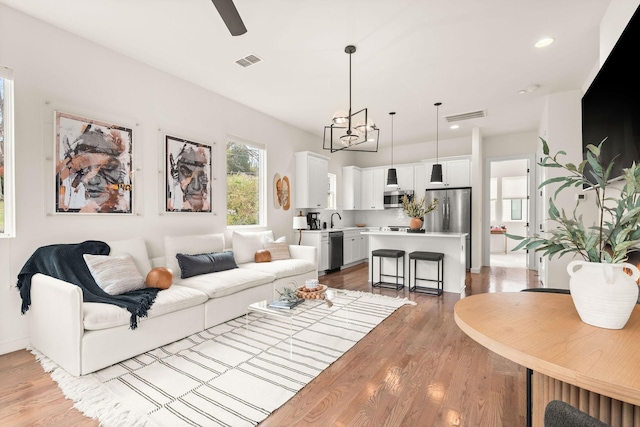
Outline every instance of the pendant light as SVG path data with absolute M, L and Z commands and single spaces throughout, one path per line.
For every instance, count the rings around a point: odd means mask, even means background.
M 387 182 L 387 187 L 398 187 L 397 176 L 397 170 L 393 166 L 393 121 L 395 112 L 390 112 L 389 114 L 391 117 L 391 167 L 388 171 Z
M 323 149 L 333 152 L 346 150 L 348 151 L 378 152 L 378 142 L 379 130 L 373 120 L 369 117 L 367 107 L 352 113 L 351 99 L 352 89 L 351 85 L 352 81 L 351 74 L 351 57 L 356 51 L 356 47 L 352 45 L 345 46 L 345 51 L 349 56 L 349 110 L 338 110 L 333 116 L 330 125 L 324 127 Z
M 439 145 L 438 138 L 438 129 L 439 115 L 438 117 L 439 106 L 443 104 L 440 101 L 435 103 L 437 113 L 436 114 L 436 162 L 433 166 L 432 169 L 430 182 L 434 184 L 443 184 L 443 175 L 442 166 L 439 162 L 438 143 Z

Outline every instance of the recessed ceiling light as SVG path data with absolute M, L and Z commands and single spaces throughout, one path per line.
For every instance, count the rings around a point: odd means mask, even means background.
M 553 43 L 554 39 L 550 37 L 546 37 L 539 40 L 535 43 L 535 47 L 540 48 L 542 48 L 548 46 Z
M 455 130 L 455 129 L 459 129 L 460 126 L 456 124 L 455 124 L 451 126 L 450 125 L 450 129 Z

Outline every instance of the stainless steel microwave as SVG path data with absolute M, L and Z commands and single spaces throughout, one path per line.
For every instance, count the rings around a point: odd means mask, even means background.
M 398 208 L 402 207 L 402 197 L 406 195 L 411 201 L 414 196 L 414 190 L 396 190 L 394 191 L 390 191 L 384 192 L 384 208 Z

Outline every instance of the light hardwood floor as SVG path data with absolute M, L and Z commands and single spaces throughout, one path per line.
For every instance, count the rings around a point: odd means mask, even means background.
M 453 307 L 459 296 L 449 292 L 440 297 L 410 293 L 405 289 L 400 291 L 376 289 L 372 292 L 394 297 L 406 297 L 416 302 L 417 306 L 403 306 L 382 323 L 288 402 L 268 417 L 260 426 L 454 426 L 520 427 L 525 425 L 525 369 L 485 349 L 462 333 L 454 322 Z M 23 350 L 0 356 L 0 426 L 26 426 L 43 425 L 66 426 L 98 426 L 97 422 L 85 417 L 74 408 L 29 352 Z M 484 268 L 480 274 L 467 274 L 466 295 L 488 292 L 516 291 L 540 286 L 534 272 L 525 269 Z M 371 291 L 367 278 L 367 263 L 320 277 L 320 282 L 334 288 Z

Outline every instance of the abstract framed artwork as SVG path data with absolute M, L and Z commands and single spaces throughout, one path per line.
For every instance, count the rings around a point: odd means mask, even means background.
M 203 212 L 208 213 L 212 212 L 211 199 L 212 151 L 212 146 L 173 136 L 165 135 L 166 173 L 166 197 L 165 212 Z
M 132 165 L 133 131 L 129 128 L 55 110 L 55 146 L 54 159 L 56 179 L 55 213 L 126 214 L 133 214 L 133 170 Z

